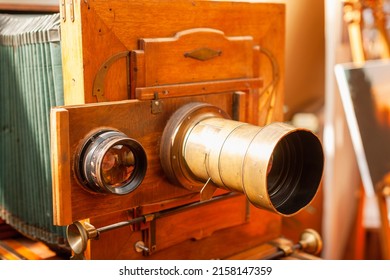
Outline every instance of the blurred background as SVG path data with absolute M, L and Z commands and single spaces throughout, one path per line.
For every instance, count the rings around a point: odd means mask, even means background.
M 322 139 L 326 155 L 325 170 L 321 192 L 311 206 L 295 217 L 284 220 L 286 235 L 293 235 L 295 231 L 289 230 L 302 226 L 317 228 L 322 234 L 324 245 L 322 257 L 326 259 L 377 259 L 386 258 L 386 233 L 388 229 L 387 221 L 381 222 L 378 207 L 377 197 L 368 191 L 363 185 L 348 124 L 335 75 L 335 65 L 350 63 L 360 64 L 370 60 L 388 60 L 389 1 L 344 1 L 338 0 L 310 1 L 300 0 L 292 2 L 286 1 L 287 12 L 286 23 L 286 56 L 285 119 L 302 126 L 307 124 L 317 130 Z M 382 136 L 373 134 L 373 138 Z

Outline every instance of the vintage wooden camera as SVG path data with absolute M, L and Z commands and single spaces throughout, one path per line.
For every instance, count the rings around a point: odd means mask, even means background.
M 312 132 L 282 123 L 284 35 L 284 5 L 276 4 L 177 0 L 171 1 L 64 1 L 61 10 L 65 105 L 51 110 L 51 141 L 53 176 L 54 224 L 67 226 L 67 238 L 76 258 L 101 259 L 215 259 L 265 257 L 270 251 L 260 246 L 280 237 L 281 217 L 293 215 L 310 203 L 315 195 L 322 176 L 323 158 L 321 143 Z

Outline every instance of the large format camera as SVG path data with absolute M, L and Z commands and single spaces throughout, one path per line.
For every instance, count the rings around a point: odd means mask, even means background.
M 67 237 L 75 256 L 94 259 L 129 258 L 239 258 L 239 254 L 280 236 L 280 217 L 293 215 L 310 203 L 316 194 L 321 180 L 324 160 L 320 140 L 311 131 L 281 122 L 283 70 L 283 40 L 284 6 L 277 4 L 259 4 L 195 1 L 175 1 L 167 3 L 129 1 L 126 9 L 117 1 L 82 4 L 73 11 L 75 20 L 68 18 L 68 6 L 64 6 L 63 47 L 80 38 L 81 49 L 63 51 L 65 91 L 68 95 L 68 105 L 51 109 L 53 185 L 55 224 L 67 226 Z M 97 27 L 83 26 L 87 22 L 97 22 Z M 67 61 L 75 50 L 74 62 Z M 116 36 L 111 45 L 106 40 Z M 226 16 L 236 21 L 227 22 Z

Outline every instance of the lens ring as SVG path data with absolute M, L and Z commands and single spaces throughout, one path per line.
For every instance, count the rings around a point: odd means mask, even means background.
M 295 213 L 301 209 L 309 203 L 315 195 L 317 188 L 311 187 L 319 185 L 320 176 L 322 168 L 322 161 L 316 162 L 312 159 L 313 154 L 318 156 L 323 154 L 319 142 L 315 141 L 315 136 L 309 132 L 305 131 L 294 131 L 285 136 L 275 147 L 274 152 L 273 167 L 267 177 L 267 187 L 270 199 L 275 209 L 279 212 L 288 215 Z M 281 156 L 275 156 L 278 152 Z M 312 181 L 316 181 L 314 185 Z
M 302 153 L 302 147 L 298 137 L 296 134 L 290 134 L 289 139 L 283 138 L 277 145 L 274 151 L 279 153 L 275 157 L 276 167 L 280 168 L 276 170 L 271 170 L 270 174 L 268 175 L 267 182 L 268 193 L 273 204 L 276 209 L 280 209 L 284 205 L 289 202 L 291 198 L 295 196 L 298 189 L 303 166 L 303 160 L 299 157 Z
M 147 166 L 147 161 L 146 154 L 141 144 L 135 140 L 128 137 L 124 134 L 118 131 L 110 130 L 105 130 L 96 133 L 87 139 L 81 149 L 78 160 L 76 160 L 76 168 L 79 180 L 87 189 L 96 193 L 108 193 L 120 195 L 125 195 L 135 190 L 141 183 L 145 177 Z M 117 174 L 125 172 L 127 173 L 123 178 L 114 184 L 110 183 L 106 178 L 107 174 L 104 161 L 107 160 L 107 153 L 111 153 L 114 149 L 118 150 L 116 156 L 130 155 L 134 161 L 131 164 L 125 165 L 121 162 L 115 164 L 111 171 Z
M 169 181 L 174 184 L 179 185 L 192 191 L 199 191 L 204 187 L 205 182 L 195 176 L 189 169 L 183 154 L 183 146 L 189 131 L 191 131 L 196 124 L 205 119 L 215 117 L 229 119 L 228 114 L 219 108 L 210 104 L 199 102 L 193 102 L 184 105 L 172 114 L 165 127 L 161 138 L 160 151 L 160 159 L 161 165 Z

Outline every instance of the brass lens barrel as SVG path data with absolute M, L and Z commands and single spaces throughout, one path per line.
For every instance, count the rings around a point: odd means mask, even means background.
M 204 112 L 206 107 L 212 111 L 217 111 L 216 107 L 206 104 L 187 105 L 187 110 L 178 111 L 181 117 L 173 116 L 173 120 L 187 120 L 179 123 L 175 135 L 168 130 L 164 131 L 163 137 L 171 138 L 170 147 L 164 146 L 173 152 L 169 161 L 166 156 L 163 165 L 173 166 L 171 161 L 175 161 L 174 168 L 167 168 L 169 176 L 176 182 L 187 188 L 196 190 L 210 178 L 215 185 L 228 190 L 244 193 L 250 202 L 257 207 L 273 211 L 286 216 L 294 214 L 311 202 L 317 191 L 322 175 L 324 158 L 321 144 L 318 138 L 308 130 L 294 127 L 284 123 L 274 123 L 264 127 L 257 126 L 224 118 L 223 114 L 212 116 L 208 115 L 202 119 L 194 108 Z M 187 129 L 181 129 L 183 122 L 188 122 L 183 126 Z M 196 121 L 188 123 L 195 116 Z
M 104 193 L 122 195 L 128 194 L 136 189 L 141 183 L 145 176 L 147 165 L 147 161 L 146 154 L 141 144 L 135 140 L 118 131 L 112 130 L 102 130 L 89 137 L 83 144 L 76 155 L 75 162 L 75 168 L 77 176 L 81 184 L 89 190 L 98 193 Z

